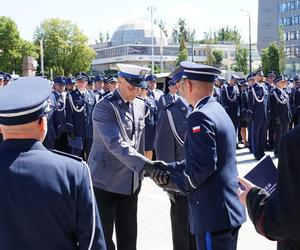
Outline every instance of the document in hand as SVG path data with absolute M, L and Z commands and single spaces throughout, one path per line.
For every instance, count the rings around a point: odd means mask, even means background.
M 253 169 L 244 176 L 245 178 L 253 183 L 258 186 L 265 189 L 268 193 L 272 194 L 275 191 L 277 183 L 277 169 L 274 164 L 270 156 L 268 155 L 267 155 L 261 159 Z

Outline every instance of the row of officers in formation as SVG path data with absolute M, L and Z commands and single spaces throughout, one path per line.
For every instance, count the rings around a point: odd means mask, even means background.
M 228 82 L 219 75 L 220 71 L 214 68 L 189 62 L 183 62 L 170 76 L 166 84 L 166 92 L 157 89 L 157 77 L 151 74 L 145 77 L 149 69 L 137 66 L 120 64 L 118 76 L 105 78 L 101 75 L 92 78 L 83 72 L 76 74 L 74 78 L 58 76 L 53 79 L 52 91 L 46 101 L 49 107 L 47 114 L 47 133 L 43 143 L 46 148 L 57 150 L 81 157 L 86 160 L 91 171 L 92 180 L 107 249 L 112 250 L 116 248 L 112 235 L 115 227 L 117 249 L 132 250 L 136 249 L 137 226 L 137 201 L 144 172 L 167 191 L 171 202 L 171 220 L 173 244 L 173 250 L 196 249 L 236 249 L 239 228 L 246 219 L 244 210 L 237 195 L 237 172 L 235 160 L 235 152 L 240 139 L 258 160 L 263 157 L 265 149 L 274 148 L 274 153 L 278 154 L 278 142 L 282 134 L 300 121 L 300 77 L 294 76 L 293 86 L 288 86 L 285 76 L 276 76 L 275 72 L 268 73 L 265 79 L 261 70 L 252 73 L 245 79 L 232 74 Z M 0 84 L 6 88 L 7 83 L 3 84 L 4 74 L 0 74 Z M 165 162 L 176 162 L 181 164 L 165 166 Z M 10 115 L 4 116 L 3 120 L 9 119 Z
M 228 82 L 224 77 L 219 76 L 215 81 L 214 96 L 219 103 L 223 106 L 231 119 L 237 132 L 237 150 L 240 143 L 249 149 L 256 159 L 261 159 L 264 155 L 265 150 L 274 150 L 274 155 L 278 155 L 278 142 L 282 134 L 286 132 L 300 122 L 300 78 L 297 74 L 292 80 L 281 75 L 277 76 L 275 71 L 267 73 L 266 78 L 260 69 L 248 75 L 246 79 L 232 74 Z M 100 75 L 92 77 L 82 72 L 75 75 L 75 78 L 66 78 L 62 76 L 55 77 L 53 81 L 53 90 L 49 100 L 52 112 L 49 116 L 48 124 L 49 128 L 44 144 L 47 148 L 60 150 L 80 156 L 87 160 L 90 150 L 93 136 L 92 121 L 91 117 L 94 106 L 99 100 L 117 88 L 118 84 L 117 78 L 113 76 L 106 78 Z M 149 75 L 144 82 L 139 95 L 144 99 L 147 109 L 145 116 L 145 154 L 150 160 L 155 149 L 156 133 L 159 128 L 158 124 L 159 110 L 168 109 L 179 99 L 179 104 L 183 99 L 177 94 L 176 79 L 168 80 L 165 93 L 156 88 L 156 75 Z M 5 87 L 11 80 L 11 75 L 0 71 L 0 86 Z M 186 110 L 193 109 L 189 106 Z

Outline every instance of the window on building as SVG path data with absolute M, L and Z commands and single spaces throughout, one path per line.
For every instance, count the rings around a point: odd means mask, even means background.
M 296 38 L 296 32 L 295 31 L 291 31 L 290 34 L 290 40 L 295 40 Z
M 285 24 L 285 26 L 289 26 L 292 25 L 292 17 L 286 17 L 284 22 Z
M 296 2 L 295 1 L 291 1 L 293 2 L 290 2 L 290 8 L 288 9 L 293 10 L 294 10 L 296 6 Z
M 279 8 L 279 12 L 281 12 L 282 13 L 287 11 L 287 3 L 284 3 L 280 4 Z

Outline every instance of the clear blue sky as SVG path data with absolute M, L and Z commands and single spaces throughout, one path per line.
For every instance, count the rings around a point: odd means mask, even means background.
M 217 30 L 220 27 L 228 25 L 232 27 L 236 26 L 242 35 L 242 39 L 248 43 L 248 16 L 239 9 L 245 9 L 251 13 L 252 25 L 252 41 L 256 43 L 257 33 L 257 20 L 258 0 L 183 0 L 124 0 L 120 1 L 106 0 L 43 0 L 3 0 L 0 9 L 0 15 L 10 17 L 16 22 L 22 38 L 32 40 L 33 34 L 36 27 L 45 19 L 54 17 L 62 19 L 70 20 L 78 26 L 89 38 L 91 43 L 96 39 L 99 33 L 109 31 L 110 36 L 116 28 L 124 22 L 129 20 L 142 18 L 150 20 L 150 13 L 146 7 L 152 5 L 157 9 L 154 13 L 154 18 L 161 19 L 166 23 L 169 30 L 177 23 L 179 17 L 185 18 L 189 28 L 195 29 L 195 33 L 196 39 L 202 39 L 204 32 Z

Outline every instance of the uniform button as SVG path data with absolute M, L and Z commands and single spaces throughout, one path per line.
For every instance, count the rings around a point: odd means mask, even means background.
M 199 205 L 199 201 L 196 201 L 196 204 Z

